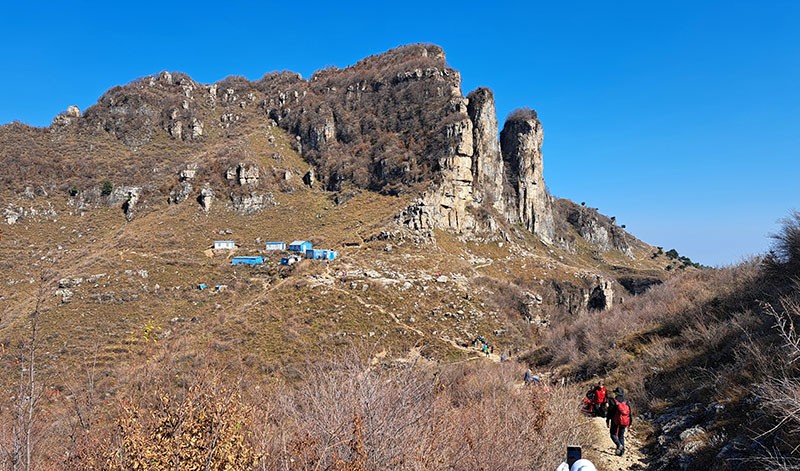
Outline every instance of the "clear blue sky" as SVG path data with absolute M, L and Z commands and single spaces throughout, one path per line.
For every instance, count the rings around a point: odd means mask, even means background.
M 792 0 L 752 1 L 624 1 L 418 2 L 277 2 L 266 0 L 211 2 L 58 1 L 7 2 L 0 17 L 4 40 L 0 45 L 0 123 L 18 120 L 37 126 L 48 125 L 54 115 L 73 104 L 87 109 L 107 88 L 164 70 L 185 72 L 200 82 L 211 83 L 233 74 L 257 79 L 267 72 L 287 69 L 309 76 L 314 70 L 330 65 L 344 67 L 366 56 L 406 43 L 429 42 L 444 47 L 450 65 L 462 72 L 464 93 L 480 85 L 494 89 L 500 121 L 517 106 L 536 108 L 545 128 L 545 179 L 553 194 L 598 208 L 644 240 L 710 265 L 727 265 L 767 249 L 778 220 L 800 205 L 800 2 Z

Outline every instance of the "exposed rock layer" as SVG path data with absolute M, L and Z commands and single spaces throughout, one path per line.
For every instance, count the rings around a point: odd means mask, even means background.
M 548 194 L 542 175 L 542 126 L 532 110 L 512 114 L 499 138 L 493 93 L 481 87 L 464 97 L 460 88 L 460 74 L 447 65 L 443 50 L 435 45 L 404 46 L 365 59 L 346 69 L 330 68 L 316 72 L 308 81 L 291 72 L 270 73 L 254 83 L 242 77 L 230 77 L 210 86 L 199 84 L 184 74 L 163 72 L 108 91 L 84 113 L 72 108 L 55 120 L 50 129 L 40 130 L 16 124 L 0 127 L 0 144 L 10 139 L 25 142 L 11 151 L 0 145 L 0 162 L 7 171 L 0 181 L 10 187 L 25 179 L 34 164 L 37 174 L 61 179 L 87 195 L 93 191 L 84 181 L 110 178 L 119 186 L 143 188 L 146 195 L 164 187 L 149 180 L 157 170 L 151 163 L 160 158 L 164 167 L 184 168 L 187 161 L 170 161 L 176 153 L 141 158 L 138 154 L 160 134 L 173 146 L 201 150 L 219 143 L 221 139 L 241 137 L 247 126 L 281 127 L 292 139 L 289 144 L 313 167 L 304 180 L 307 185 L 334 192 L 370 190 L 392 195 L 411 194 L 417 196 L 398 220 L 411 228 L 425 230 L 440 228 L 462 233 L 498 234 L 496 229 L 519 224 L 547 243 L 569 244 L 561 230 L 572 226 L 579 235 L 601 250 L 618 249 L 631 254 L 624 232 L 589 214 L 571 211 L 556 213 L 567 218 L 567 224 L 555 222 L 553 198 Z M 194 178 L 193 169 L 185 168 L 164 196 L 175 204 L 195 198 L 207 211 L 215 195 L 231 193 L 219 180 L 240 185 L 230 203 L 241 210 L 250 211 L 264 206 L 253 189 L 269 187 L 267 168 L 249 165 L 230 166 L 232 158 L 221 154 L 216 157 L 228 174 Z M 124 172 L 93 155 L 92 142 L 104 142 L 109 134 L 130 150 Z M 80 162 L 79 175 L 70 176 L 68 166 L 44 165 L 35 157 L 67 151 L 57 145 L 75 137 L 88 145 L 71 150 Z M 217 167 L 211 162 L 199 162 L 204 172 Z M 128 207 L 135 208 L 139 197 L 132 195 Z

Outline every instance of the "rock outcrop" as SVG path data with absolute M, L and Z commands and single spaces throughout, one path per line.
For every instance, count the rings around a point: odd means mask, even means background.
M 138 209 L 138 204 L 141 199 L 143 189 L 140 187 L 119 187 L 114 189 L 109 198 L 109 204 L 121 204 L 126 220 L 130 222 L 134 217 Z
M 81 117 L 81 111 L 77 106 L 73 105 L 68 107 L 66 111 L 59 114 L 52 120 L 51 127 L 51 131 L 60 131 L 66 128 L 75 122 L 79 118 Z
M 585 275 L 578 285 L 568 282 L 553 280 L 551 286 L 555 295 L 555 304 L 574 315 L 593 311 L 603 311 L 612 308 L 614 304 L 615 288 L 615 282 L 607 279 L 600 275 Z
M 546 243 L 552 243 L 555 235 L 555 226 L 553 216 L 553 201 L 546 188 L 543 177 L 541 148 L 544 135 L 541 124 L 534 111 L 522 109 L 511 114 L 500 134 L 500 141 L 508 183 L 512 190 L 507 196 L 506 217 L 511 223 L 520 223 Z
M 215 194 L 213 190 L 209 185 L 205 185 L 201 190 L 200 195 L 198 198 L 198 202 L 206 213 L 209 212 L 211 206 L 215 198 Z
M 252 214 L 260 211 L 267 205 L 277 205 L 274 196 L 270 193 L 263 194 L 252 192 L 241 195 L 231 194 L 231 201 L 235 210 L 240 213 L 245 214 Z
M 473 142 L 473 126 L 467 114 L 467 100 L 454 95 L 452 102 L 453 108 L 457 110 L 453 122 L 444 128 L 445 140 L 447 144 L 447 151 L 439 160 L 439 166 L 441 170 L 441 183 L 422 198 L 424 203 L 420 208 L 425 207 L 429 208 L 428 224 L 441 228 L 445 228 L 460 232 L 475 228 L 474 218 L 466 211 L 473 201 L 473 186 L 472 163 L 474 151 Z M 455 95 L 460 93 L 458 89 L 452 89 L 451 94 Z
M 555 206 L 559 219 L 571 226 L 579 236 L 601 251 L 617 250 L 629 257 L 633 257 L 633 246 L 644 244 L 626 232 L 622 227 L 617 225 L 615 218 L 609 218 L 599 213 L 597 209 L 578 205 L 568 200 L 559 199 Z
M 193 186 L 192 181 L 194 180 L 198 170 L 198 166 L 195 162 L 186 166 L 186 167 L 179 172 L 179 181 L 177 187 L 173 188 L 170 193 L 169 202 L 174 204 L 178 204 L 187 199 L 193 191 Z
M 479 88 L 468 94 L 468 113 L 473 126 L 474 157 L 472 163 L 472 170 L 474 186 L 474 200 L 476 204 L 484 204 L 493 208 L 500 214 L 504 213 L 506 203 L 502 197 L 504 181 L 504 166 L 498 137 L 498 127 L 493 92 L 486 88 Z
M 532 110 L 521 110 L 513 114 L 503 128 L 499 141 L 497 135 L 497 123 L 493 94 L 489 89 L 480 88 L 468 94 L 468 99 L 459 98 L 457 89 L 453 90 L 452 107 L 457 113 L 450 118 L 450 123 L 445 129 L 446 154 L 440 159 L 441 182 L 427 191 L 399 216 L 401 223 L 416 229 L 442 228 L 460 232 L 493 232 L 496 227 L 495 217 L 499 217 L 511 224 L 521 224 L 547 244 L 555 242 L 555 225 L 553 213 L 553 200 L 547 190 L 543 179 L 541 146 L 543 139 L 542 125 Z
M 240 163 L 237 165 L 226 170 L 226 179 L 230 181 L 235 181 L 241 186 L 254 187 L 258 186 L 260 177 L 260 171 L 257 165 L 248 165 L 244 163 Z

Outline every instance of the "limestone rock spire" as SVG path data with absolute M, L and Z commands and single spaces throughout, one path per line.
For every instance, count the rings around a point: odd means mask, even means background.
M 544 183 L 541 148 L 544 135 L 542 127 L 535 111 L 528 109 L 521 109 L 512 113 L 507 120 L 500 135 L 501 150 L 505 166 L 506 178 L 512 191 L 507 197 L 507 205 L 506 212 L 509 222 L 517 222 L 522 224 L 546 243 L 553 243 L 555 230 L 552 198 L 549 194 Z
M 481 87 L 468 94 L 468 113 L 473 125 L 473 134 L 474 152 L 472 164 L 475 203 L 494 207 L 500 214 L 504 212 L 504 201 L 502 197 L 504 176 L 504 166 L 498 136 L 498 125 L 493 92 L 487 88 Z

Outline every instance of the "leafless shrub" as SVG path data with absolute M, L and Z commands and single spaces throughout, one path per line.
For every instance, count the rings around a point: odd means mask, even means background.
M 263 438 L 261 445 L 265 468 L 312 469 L 473 469 L 541 469 L 554 466 L 567 443 L 579 441 L 580 420 L 576 418 L 578 392 L 566 389 L 520 388 L 517 383 L 523 371 L 510 365 L 457 365 L 446 367 L 418 366 L 395 368 L 349 357 L 328 363 L 308 366 L 303 375 L 305 381 L 295 386 L 281 387 L 265 397 L 259 407 L 269 419 L 255 435 Z
M 537 120 L 538 118 L 536 111 L 530 108 L 524 107 L 513 110 L 508 116 L 506 120 L 506 123 L 527 121 L 532 120 Z
M 800 211 L 794 210 L 790 215 L 782 220 L 782 226 L 779 232 L 772 235 L 773 241 L 772 249 L 764 260 L 765 266 L 769 272 L 776 276 L 784 278 L 800 277 Z
M 526 299 L 523 289 L 518 285 L 508 281 L 504 281 L 489 277 L 479 277 L 474 281 L 475 285 L 488 290 L 492 294 L 486 298 L 492 305 L 492 307 L 506 315 L 510 319 L 519 320 L 525 314 L 527 314 Z
M 777 310 L 770 304 L 766 304 L 764 307 L 765 312 L 773 318 L 775 323 L 774 328 L 779 334 L 783 344 L 784 350 L 787 356 L 784 361 L 789 365 L 794 364 L 800 357 L 800 336 L 797 331 L 795 320 L 800 316 L 800 303 L 788 297 L 783 297 L 780 301 L 781 309 Z

